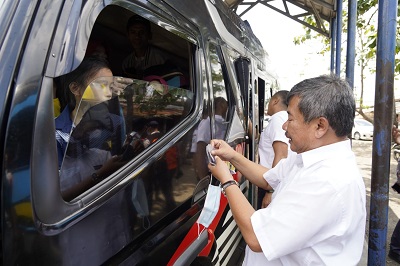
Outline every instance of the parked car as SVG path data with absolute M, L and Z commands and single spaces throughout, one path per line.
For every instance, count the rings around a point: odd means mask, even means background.
M 373 125 L 372 123 L 366 120 L 362 119 L 355 119 L 354 122 L 353 130 L 352 131 L 352 137 L 356 140 L 361 140 L 359 139 L 366 140 L 372 140 L 373 136 L 373 129 L 374 131 Z

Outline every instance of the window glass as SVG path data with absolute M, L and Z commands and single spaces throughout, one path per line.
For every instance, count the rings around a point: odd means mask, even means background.
M 102 11 L 96 21 L 88 43 L 85 56 L 81 64 L 71 72 L 54 79 L 55 118 L 61 195 L 68 201 L 73 199 L 110 176 L 127 163 L 135 159 L 145 150 L 173 130 L 189 113 L 193 108 L 193 91 L 189 83 L 190 64 L 194 45 L 176 35 L 125 9 L 115 6 L 109 6 Z M 165 156 L 157 161 L 159 168 L 174 168 L 173 163 Z M 136 56 L 139 45 L 137 39 L 149 47 L 143 51 L 143 56 Z M 116 13 L 120 13 L 121 21 L 110 20 Z M 130 29 L 122 35 L 120 28 Z M 173 151 L 169 148 L 168 153 Z
M 226 132 L 227 121 L 228 111 L 228 103 L 227 86 L 228 82 L 225 83 L 225 80 L 223 68 L 221 61 L 218 55 L 216 46 L 211 44 L 210 47 L 211 67 L 212 77 L 213 95 L 214 103 L 213 101 L 215 125 L 213 137 L 220 139 L 224 139 Z
M 195 128 L 189 129 L 185 135 L 177 127 L 184 124 L 188 116 L 194 109 L 194 91 L 189 73 L 194 73 L 190 62 L 195 62 L 195 45 L 152 23 L 143 22 L 143 18 L 136 18 L 151 28 L 153 35 L 151 44 L 159 50 L 163 49 L 169 60 L 161 64 L 149 66 L 140 72 L 140 77 L 130 75 L 131 68 L 124 66 L 125 59 L 132 55 L 133 47 L 128 36 L 121 35 L 120 29 L 125 27 L 128 19 L 137 15 L 117 7 L 111 6 L 103 10 L 96 22 L 89 41 L 85 57 L 76 70 L 54 79 L 55 98 L 59 101 L 60 115 L 55 118 L 61 195 L 67 201 L 74 201 L 83 194 L 87 197 L 87 191 L 110 189 L 107 193 L 113 193 L 108 203 L 116 207 L 115 211 L 122 210 L 118 217 L 128 217 L 129 221 L 124 221 L 124 230 L 114 232 L 125 232 L 131 240 L 142 234 L 153 225 L 171 215 L 180 215 L 176 209 L 185 210 L 190 206 L 198 182 L 192 148 L 192 134 Z M 126 168 L 135 171 L 121 191 L 111 191 L 120 180 L 128 180 L 121 170 Z M 115 17 L 116 12 L 121 15 L 121 22 L 108 18 Z
M 206 147 L 213 138 L 220 139 L 225 139 L 227 128 L 228 100 L 223 70 L 216 46 L 210 43 L 209 50 L 209 57 L 211 65 L 211 73 L 213 97 L 213 104 L 212 102 L 213 112 L 204 114 L 195 132 L 195 154 L 194 154 L 196 173 L 199 181 L 209 175 L 208 164 L 208 160 L 206 154 Z
M 74 112 L 73 126 L 70 132 L 68 141 L 60 169 L 61 190 L 67 199 L 71 199 L 116 171 L 122 166 L 137 156 L 145 149 L 157 141 L 171 126 L 166 122 L 173 120 L 172 124 L 177 124 L 187 115 L 192 104 L 193 95 L 191 91 L 184 89 L 170 86 L 154 81 L 133 80 L 128 78 L 110 76 L 112 77 L 100 77 L 92 81 L 85 90 Z

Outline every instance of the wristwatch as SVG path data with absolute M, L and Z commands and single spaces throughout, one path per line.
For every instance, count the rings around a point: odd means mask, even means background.
M 236 186 L 240 187 L 239 183 L 235 180 L 231 179 L 233 180 L 230 180 L 222 184 L 221 185 L 221 190 L 224 196 L 226 196 L 226 191 L 225 193 L 226 188 L 232 185 L 238 185 Z

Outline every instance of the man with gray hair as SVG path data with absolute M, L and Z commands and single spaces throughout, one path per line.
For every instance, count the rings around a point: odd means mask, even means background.
M 364 241 L 366 218 L 366 203 L 365 186 L 348 138 L 352 129 L 355 112 L 355 104 L 353 92 L 347 82 L 334 75 L 325 75 L 304 80 L 293 87 L 287 96 L 288 106 L 288 119 L 283 126 L 292 151 L 286 159 L 282 159 L 274 168 L 269 169 L 250 161 L 241 154 L 233 150 L 230 145 L 221 140 L 212 140 L 211 144 L 215 149 L 211 152 L 216 158 L 216 165 L 208 165 L 212 173 L 221 183 L 222 190 L 227 198 L 234 218 L 247 244 L 244 265 L 357 265 L 361 257 Z M 255 210 L 241 191 L 223 160 L 228 161 L 253 184 L 266 189 L 270 185 L 274 190 L 271 204 L 267 208 Z

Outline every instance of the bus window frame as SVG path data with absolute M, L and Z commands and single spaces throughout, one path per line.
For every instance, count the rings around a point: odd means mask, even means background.
M 75 26 L 80 29 L 86 27 L 81 25 L 93 25 L 101 10 L 92 7 L 91 12 L 79 14 L 80 19 L 84 15 L 91 18 L 79 20 L 72 16 L 72 6 L 64 6 L 60 20 L 56 27 L 56 33 L 50 51 L 45 72 L 39 92 L 39 107 L 36 111 L 37 119 L 34 123 L 33 150 L 43 151 L 42 146 L 47 145 L 44 162 L 43 155 L 32 156 L 32 198 L 36 227 L 45 235 L 54 235 L 60 233 L 81 220 L 103 204 L 132 181 L 141 171 L 173 145 L 173 141 L 181 137 L 198 122 L 198 116 L 203 92 L 199 84 L 200 80 L 195 78 L 200 70 L 198 64 L 201 47 L 201 43 L 197 38 L 201 35 L 197 28 L 179 28 L 181 34 L 177 37 L 190 41 L 192 48 L 189 59 L 191 75 L 190 80 L 190 89 L 194 94 L 192 109 L 188 115 L 154 145 L 141 154 L 133 163 L 126 165 L 93 187 L 86 191 L 70 202 L 64 201 L 61 196 L 60 186 L 58 176 L 56 155 L 56 147 L 55 142 L 49 145 L 49 141 L 55 140 L 54 116 L 50 117 L 48 110 L 53 109 L 52 93 L 53 77 L 71 71 L 82 61 L 84 54 L 83 49 L 68 46 L 60 35 L 63 35 L 69 26 L 62 24 L 69 19 L 80 22 Z M 71 38 L 70 43 L 88 43 L 89 35 L 81 32 Z M 177 26 L 172 24 L 166 24 L 164 19 L 164 29 L 171 28 L 178 30 Z M 64 53 L 69 49 L 73 49 L 74 56 L 67 58 Z M 63 58 L 59 58 L 54 54 L 64 54 Z M 153 12 L 154 17 L 160 17 Z M 56 175 L 58 180 L 53 180 Z

